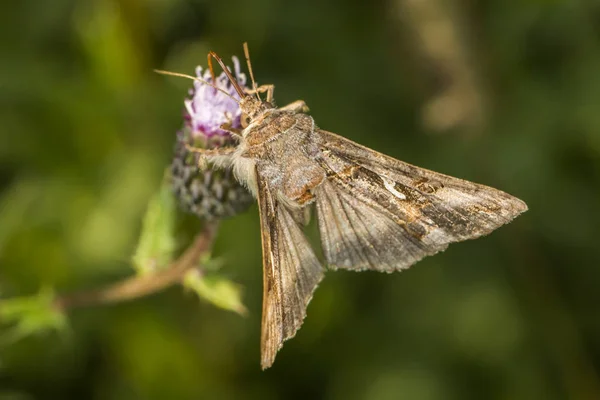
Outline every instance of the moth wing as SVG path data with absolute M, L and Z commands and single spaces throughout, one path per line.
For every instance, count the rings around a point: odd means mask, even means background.
M 301 325 L 306 314 L 306 308 L 312 297 L 313 293 L 323 276 L 323 268 L 291 212 L 277 200 L 266 181 L 257 169 L 258 198 L 261 230 L 263 261 L 263 299 L 261 341 L 261 365 L 264 370 L 273 364 L 276 354 L 286 340 L 294 336 Z
M 509 222 L 527 209 L 527 204 L 515 197 L 496 189 L 417 167 L 377 152 L 330 132 L 318 130 L 322 153 L 321 164 L 327 170 L 328 178 L 315 191 L 320 233 L 326 259 L 329 265 L 335 268 L 358 270 L 370 269 L 389 272 L 409 267 L 424 257 L 445 249 L 449 243 L 480 237 Z

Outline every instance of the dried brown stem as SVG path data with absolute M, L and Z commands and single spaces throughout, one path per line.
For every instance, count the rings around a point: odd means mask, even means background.
M 86 291 L 77 292 L 60 296 L 55 300 L 55 305 L 59 310 L 67 311 L 75 308 L 122 302 L 146 296 L 165 289 L 180 282 L 188 271 L 197 267 L 200 256 L 211 248 L 217 229 L 217 224 L 207 224 L 201 233 L 197 235 L 194 241 L 177 260 L 172 263 L 165 269 L 149 275 L 135 276 L 105 287 Z
M 421 54 L 429 65 L 437 71 L 438 79 L 443 81 L 438 88 L 438 93 L 423 107 L 423 121 L 428 128 L 440 132 L 459 127 L 473 129 L 477 133 L 486 121 L 486 93 L 473 62 L 474 46 L 467 40 L 468 32 L 463 21 L 466 17 L 461 1 L 454 0 L 396 0 L 397 10 L 412 32 L 417 52 Z

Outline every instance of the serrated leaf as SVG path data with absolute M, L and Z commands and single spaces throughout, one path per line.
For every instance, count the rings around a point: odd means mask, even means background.
M 205 276 L 197 270 L 191 270 L 186 275 L 183 282 L 184 287 L 192 290 L 201 298 L 208 301 L 214 305 L 223 309 L 235 312 L 241 315 L 247 315 L 247 310 L 241 299 L 242 290 L 242 286 L 222 277 L 215 275 Z
M 32 296 L 18 297 L 0 301 L 0 322 L 9 327 L 0 336 L 0 343 L 12 343 L 34 334 L 52 330 L 59 331 L 63 331 L 67 326 L 67 318 L 65 314 L 55 306 L 55 296 L 53 290 L 46 288 L 41 290 L 38 294 Z
M 139 274 L 146 274 L 167 267 L 172 260 L 176 244 L 174 236 L 176 209 L 176 204 L 174 196 L 168 183 L 163 183 L 159 192 L 153 196 L 149 203 L 144 219 L 142 229 L 136 250 L 132 260 L 134 267 Z

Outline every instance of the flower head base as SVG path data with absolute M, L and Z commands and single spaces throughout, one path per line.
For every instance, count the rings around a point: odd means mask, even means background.
M 194 81 L 194 88 L 190 90 L 190 98 L 185 101 L 185 118 L 191 129 L 194 139 L 209 139 L 215 136 L 229 136 L 228 132 L 220 128 L 221 124 L 228 123 L 235 128 L 241 127 L 240 121 L 241 113 L 238 103 L 218 90 L 202 82 Z M 235 99 L 241 99 L 224 72 L 215 78 L 214 82 L 210 70 L 204 70 L 199 66 L 196 70 L 196 75 L 206 81 L 227 92 Z M 240 63 L 236 57 L 232 57 L 234 68 L 234 76 L 241 87 L 245 89 L 246 77 L 240 70 Z
M 204 219 L 217 219 L 232 216 L 245 210 L 253 201 L 251 194 L 237 182 L 231 170 L 213 169 L 210 165 L 206 168 L 199 168 L 197 154 L 189 151 L 187 146 L 209 148 L 235 145 L 236 141 L 228 132 L 220 128 L 222 124 L 230 124 L 232 128 L 240 128 L 241 109 L 235 100 L 240 97 L 223 71 L 214 81 L 209 70 L 198 67 L 196 71 L 198 77 L 230 94 L 233 99 L 206 83 L 195 81 L 189 97 L 185 102 L 183 129 L 177 133 L 174 156 L 171 167 L 172 187 L 183 209 Z M 246 77 L 240 71 L 239 60 L 233 56 L 234 75 L 241 87 L 245 89 Z

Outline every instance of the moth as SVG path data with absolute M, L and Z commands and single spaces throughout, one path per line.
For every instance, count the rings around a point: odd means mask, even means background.
M 326 269 L 312 249 L 303 232 L 312 207 L 316 209 L 320 239 L 328 269 L 367 270 L 390 272 L 406 269 L 424 257 L 442 251 L 451 243 L 480 237 L 509 222 L 527 209 L 527 205 L 519 199 L 497 189 L 438 173 L 397 160 L 318 127 L 309 114 L 305 102 L 300 100 L 279 108 L 273 104 L 274 85 L 257 86 L 252 71 L 247 45 L 243 44 L 253 89 L 243 90 L 219 56 L 213 52 L 208 53 L 209 65 L 212 71 L 211 59 L 215 59 L 221 66 L 240 97 L 239 106 L 242 112 L 242 129 L 233 129 L 229 124 L 223 125 L 238 140 L 235 146 L 212 149 L 189 148 L 199 154 L 203 161 L 222 168 L 232 168 L 236 178 L 248 188 L 258 201 L 262 242 L 263 268 L 263 294 L 261 348 L 261 364 L 263 369 L 270 367 L 284 342 L 294 336 L 305 318 L 307 306 Z M 259 96 L 266 93 L 265 101 Z

